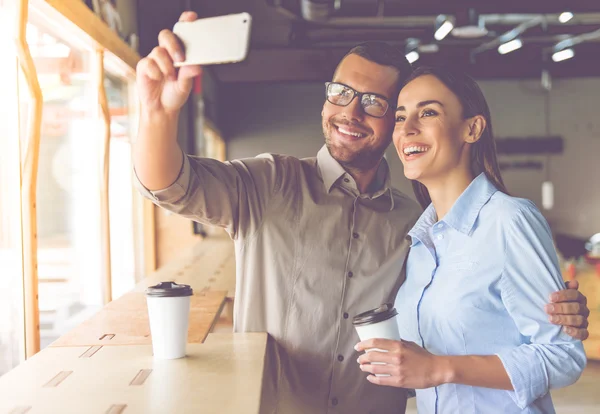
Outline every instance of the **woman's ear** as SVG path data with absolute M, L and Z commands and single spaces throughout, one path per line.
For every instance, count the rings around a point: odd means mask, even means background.
M 477 115 L 467 120 L 467 124 L 468 128 L 467 135 L 465 139 L 466 142 L 471 144 L 477 142 L 481 137 L 485 129 L 487 124 L 485 119 L 482 115 Z

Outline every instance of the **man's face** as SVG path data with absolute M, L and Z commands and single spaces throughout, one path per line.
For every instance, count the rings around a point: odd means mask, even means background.
M 358 95 L 346 106 L 337 106 L 326 100 L 323 107 L 322 116 L 322 123 L 326 144 L 330 153 L 342 166 L 357 169 L 362 171 L 371 169 L 377 166 L 391 141 L 394 124 L 394 111 L 391 107 L 382 118 L 376 118 L 368 115 L 363 111 Z M 366 92 L 384 96 L 391 102 L 395 102 L 397 97 L 395 93 L 399 76 L 398 72 L 395 68 L 377 64 L 357 55 L 350 55 L 345 57 L 338 67 L 333 81 L 345 84 L 358 92 Z

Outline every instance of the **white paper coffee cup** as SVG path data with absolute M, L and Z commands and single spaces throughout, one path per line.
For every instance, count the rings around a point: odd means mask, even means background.
M 157 285 L 149 287 L 146 292 L 149 319 L 154 357 L 161 359 L 175 359 L 185 357 L 189 322 L 190 303 L 193 292 L 191 286 L 177 284 L 173 282 L 163 282 Z
M 397 321 L 397 312 L 391 304 L 385 304 L 379 307 L 360 314 L 353 318 L 353 324 L 361 341 L 377 338 L 401 341 Z M 388 352 L 385 350 L 374 348 L 366 350 L 366 352 L 376 351 L 383 352 Z M 385 365 L 385 363 L 371 363 L 374 365 Z M 386 374 L 376 374 L 376 376 L 390 376 Z

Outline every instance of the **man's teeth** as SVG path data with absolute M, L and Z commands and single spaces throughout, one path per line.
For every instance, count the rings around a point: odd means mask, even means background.
M 416 146 L 412 146 L 404 149 L 405 156 L 406 155 L 410 155 L 416 153 L 422 153 L 428 151 L 429 148 L 428 147 Z
M 354 137 L 359 137 L 359 138 L 364 136 L 364 134 L 352 132 L 342 127 L 338 127 L 338 130 L 343 133 L 347 135 L 356 136 Z

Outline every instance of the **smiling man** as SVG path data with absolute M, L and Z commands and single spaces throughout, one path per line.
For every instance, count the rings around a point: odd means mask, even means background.
M 353 347 L 359 341 L 351 322 L 354 315 L 393 300 L 403 280 L 403 268 L 409 245 L 406 236 L 421 211 L 416 203 L 392 187 L 388 166 L 382 155 L 391 142 L 394 123 L 394 104 L 402 81 L 410 74 L 412 68 L 400 52 L 383 43 L 373 43 L 356 46 L 339 64 L 332 82 L 327 84 L 322 116 L 325 145 L 315 157 L 304 159 L 272 154 L 226 163 L 184 155 L 177 143 L 177 117 L 191 90 L 192 78 L 200 73 L 200 67 L 184 67 L 176 71 L 173 62 L 183 60 L 183 50 L 174 34 L 166 29 L 159 35 L 159 46 L 139 62 L 137 79 L 141 104 L 141 119 L 138 139 L 134 147 L 134 162 L 140 191 L 159 206 L 197 221 L 225 228 L 235 243 L 237 273 L 234 332 L 268 332 L 273 339 L 268 360 L 268 379 L 264 386 L 262 412 L 291 414 L 352 413 L 403 413 L 406 402 L 405 390 L 375 386 L 366 381 L 356 362 L 357 354 Z M 582 297 L 574 290 L 559 292 L 560 301 L 571 301 L 557 305 L 557 313 L 580 314 L 561 319 L 562 324 L 583 325 L 587 309 L 584 305 L 572 309 Z M 586 336 L 588 331 L 572 327 L 573 335 Z M 184 13 L 181 20 L 196 20 L 196 13 Z

